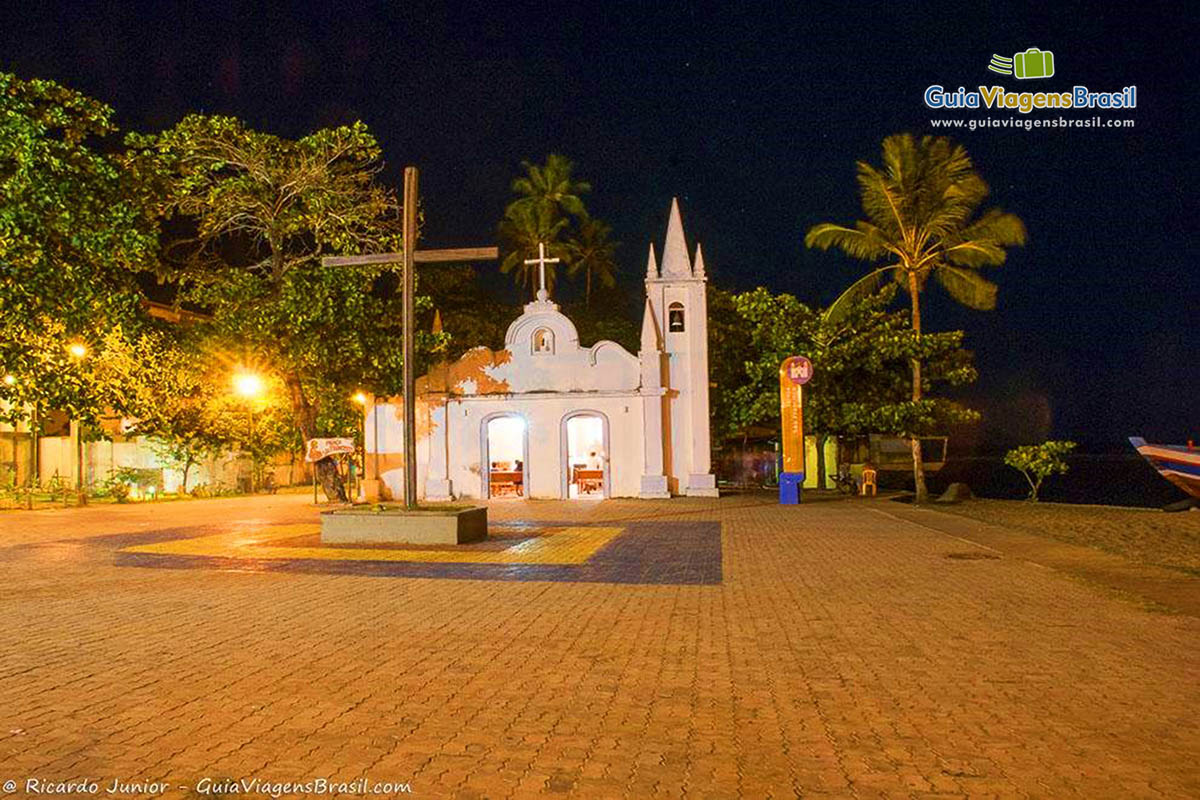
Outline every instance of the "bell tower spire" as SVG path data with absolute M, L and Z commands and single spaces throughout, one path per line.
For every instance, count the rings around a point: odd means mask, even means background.
M 663 251 L 663 258 L 661 275 L 662 279 L 675 278 L 692 278 L 692 270 L 685 239 L 679 206 L 677 198 L 673 198 L 670 211 L 666 238 Z
M 663 467 L 670 493 L 713 497 L 717 493 L 715 479 L 711 471 L 706 276 L 702 252 L 698 245 L 694 262 L 689 256 L 678 200 L 673 198 L 670 209 L 660 271 L 654 269 L 653 246 L 646 276 L 647 304 L 643 326 L 643 354 L 647 353 L 650 336 L 657 333 L 663 353 L 662 388 L 666 393 L 662 400 L 662 434 L 665 456 Z M 652 435 L 648 424 L 647 436 Z M 643 387 L 648 385 L 644 375 Z
M 649 246 L 649 253 L 646 271 L 646 280 L 657 280 L 659 276 L 658 268 L 653 241 Z

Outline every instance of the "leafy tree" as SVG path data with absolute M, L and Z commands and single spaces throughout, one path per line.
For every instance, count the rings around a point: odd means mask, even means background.
M 106 406 L 105 388 L 93 380 L 89 364 L 101 345 L 92 332 L 137 329 L 139 296 L 134 277 L 152 258 L 155 239 L 142 206 L 127 188 L 120 162 L 106 153 L 104 140 L 116 132 L 110 107 L 51 81 L 22 79 L 0 72 L 0 372 L 11 377 L 0 383 L 0 400 L 7 401 L 9 417 L 21 416 L 28 409 L 61 409 L 84 421 L 95 421 Z M 85 347 L 72 354 L 70 344 Z
M 568 264 L 568 274 L 573 277 L 580 272 L 585 273 L 585 306 L 590 308 L 591 303 L 593 279 L 601 286 L 611 288 L 616 284 L 616 272 L 615 251 L 618 243 L 611 240 L 611 227 L 602 221 L 590 217 L 580 221 L 578 228 L 564 245 Z
M 1029 484 L 1031 489 L 1028 499 L 1033 502 L 1037 502 L 1040 488 L 1046 477 L 1055 474 L 1064 474 L 1069 470 L 1065 458 L 1077 445 L 1073 441 L 1049 440 L 1041 444 L 1018 447 L 1007 452 L 1004 459 L 1005 464 L 1021 472 Z
M 450 360 L 456 359 L 468 349 L 478 346 L 484 346 L 495 349 L 503 347 L 505 333 L 516 312 L 511 305 L 498 302 L 494 292 L 489 291 L 481 284 L 479 272 L 470 265 L 446 265 L 421 270 L 418 275 L 420 291 L 427 294 L 438 315 L 446 341 L 445 345 L 439 352 L 440 357 Z M 434 320 L 431 312 L 423 318 L 422 328 L 432 331 Z
M 806 355 L 814 364 L 814 374 L 804 391 L 804 430 L 817 438 L 817 484 L 825 486 L 824 444 L 830 436 L 916 431 L 920 434 L 936 431 L 953 421 L 974 419 L 974 413 L 948 400 L 927 398 L 916 404 L 908 399 L 907 363 L 917 354 L 930 365 L 923 377 L 927 384 L 959 385 L 975 379 L 970 353 L 962 349 L 962 332 L 926 335 L 919 340 L 910 329 L 905 313 L 885 311 L 895 289 L 859 299 L 836 323 L 825 313 L 812 310 L 788 294 L 776 295 L 762 288 L 724 298 L 719 290 L 710 292 L 710 331 L 715 331 L 712 377 L 720 389 L 713 393 L 717 429 L 726 436 L 754 425 L 779 424 L 778 370 L 782 361 L 792 355 Z
M 264 377 L 262 393 L 254 398 L 238 397 L 231 384 L 239 369 L 230 354 L 233 349 L 205 336 L 195 326 L 182 330 L 165 327 L 144 329 L 137 338 L 123 338 L 114 332 L 105 335 L 104 345 L 92 366 L 98 380 L 113 388 L 110 393 L 113 406 L 134 420 L 130 434 L 146 438 L 160 456 L 182 469 L 185 492 L 192 466 L 206 459 L 238 448 L 250 456 L 256 472 L 272 455 L 288 449 L 297 450 L 296 428 L 281 380 Z
M 322 255 L 396 249 L 401 246 L 399 209 L 394 193 L 375 182 L 381 166 L 379 145 L 363 123 L 318 131 L 295 141 L 252 130 L 230 117 L 191 115 L 161 134 L 129 137 L 129 163 L 161 221 L 172 231 L 164 251 L 163 277 L 178 284 L 180 301 L 203 309 L 211 319 L 196 326 L 281 380 L 295 423 L 304 438 L 351 434 L 358 416 L 348 399 L 357 387 L 381 394 L 398 393 L 402 373 L 401 302 L 387 265 L 349 268 L 321 266 Z M 332 460 L 317 463 L 318 478 L 330 498 L 345 500 L 345 491 Z M 416 343 L 425 354 L 435 338 L 424 333 Z M 418 308 L 429 309 L 428 298 L 417 298 Z
M 876 290 L 890 277 L 910 295 L 912 329 L 919 339 L 922 333 L 920 294 L 932 277 L 957 301 L 974 309 L 989 310 L 996 306 L 996 286 L 980 274 L 980 268 L 1004 263 L 1008 246 L 1025 244 L 1026 228 L 1017 216 L 994 209 L 978 213 L 990 191 L 964 148 L 943 137 L 897 134 L 883 140 L 883 168 L 877 168 L 865 162 L 858 162 L 858 180 L 865 219 L 849 227 L 827 222 L 815 225 L 806 234 L 805 245 L 823 250 L 835 246 L 851 256 L 868 262 L 893 261 L 871 272 L 851 286 L 829 311 L 835 321 L 850 303 Z M 927 500 L 919 437 L 909 429 L 918 502 Z M 923 398 L 922 361 L 918 351 L 911 360 L 911 410 L 916 412 Z
M 625 312 L 626 305 L 618 292 L 612 292 L 612 302 L 590 306 L 569 303 L 564 306 L 563 310 L 576 326 L 582 346 L 589 347 L 599 341 L 606 340 L 616 342 L 632 353 L 638 352 L 640 344 L 640 325 L 634 322 Z
M 779 416 L 777 383 L 774 411 L 768 399 L 763 398 L 769 387 L 765 385 L 749 388 L 748 363 L 760 357 L 747 340 L 747 324 L 735 304 L 736 294 L 718 288 L 710 283 L 707 288 L 708 331 L 709 335 L 709 379 L 713 386 L 709 393 L 711 430 L 716 441 L 723 442 L 744 433 L 751 425 L 768 424 Z M 764 359 L 773 358 L 774 350 L 790 348 L 790 342 L 776 343 L 771 355 L 760 356 Z

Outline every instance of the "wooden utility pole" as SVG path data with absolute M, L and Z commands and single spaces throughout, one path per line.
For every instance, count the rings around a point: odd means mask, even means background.
M 403 251 L 399 253 L 386 253 L 351 256 L 324 257 L 321 263 L 326 266 L 353 266 L 400 263 L 402 267 L 403 322 L 404 470 L 404 500 L 406 509 L 415 510 L 417 498 L 414 327 L 415 263 L 439 263 L 490 260 L 498 258 L 498 247 L 444 249 L 421 251 L 417 249 L 418 169 L 409 165 L 404 172 L 403 221 Z M 376 482 L 380 479 L 378 468 L 378 443 L 376 440 Z

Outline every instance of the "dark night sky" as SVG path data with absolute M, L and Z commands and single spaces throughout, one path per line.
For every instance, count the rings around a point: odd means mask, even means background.
M 640 275 L 649 238 L 661 242 L 670 196 L 680 195 L 688 237 L 701 240 L 716 283 L 736 290 L 762 283 L 812 303 L 828 302 L 865 267 L 840 255 L 808 252 L 802 234 L 815 221 L 856 219 L 855 160 L 878 160 L 880 139 L 896 131 L 930 132 L 930 117 L 986 117 L 987 112 L 931 112 L 921 102 L 927 84 L 1065 90 L 1078 83 L 1100 91 L 1138 85 L 1138 109 L 1102 115 L 1136 119 L 1134 129 L 956 131 L 993 189 L 993 202 L 1024 217 L 1031 241 L 994 274 L 1002 288 L 996 312 L 970 312 L 933 295 L 927 319 L 930 329 L 965 328 L 983 375 L 975 390 L 996 436 L 1008 429 L 1113 442 L 1129 433 L 1174 441 L 1200 434 L 1199 283 L 1195 277 L 1197 155 L 1194 10 L 1183 6 L 1033 4 L 879 5 L 733 4 L 709 7 L 665 3 L 438 6 L 348 1 L 282 5 L 159 2 L 7 4 L 0 36 L 0 66 L 20 76 L 52 78 L 114 105 L 123 128 L 149 130 L 168 126 L 188 111 L 233 114 L 264 130 L 294 136 L 361 117 L 381 140 L 394 179 L 405 162 L 421 166 L 430 245 L 477 244 L 490 240 L 520 160 L 562 151 L 596 187 L 588 207 L 614 225 L 626 274 Z M 1033 46 L 1054 51 L 1057 75 L 1047 81 L 1016 81 L 986 71 L 991 54 L 1010 54 Z M 1050 419 L 1049 432 L 1030 421 Z

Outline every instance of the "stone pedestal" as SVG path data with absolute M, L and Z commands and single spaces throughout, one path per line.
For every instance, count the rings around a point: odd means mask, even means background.
M 425 483 L 425 500 L 431 502 L 448 501 L 453 499 L 451 480 L 442 478 L 428 478 Z
M 379 512 L 368 508 L 339 509 L 325 512 L 321 516 L 321 544 L 437 544 L 450 545 L 481 541 L 487 537 L 487 508 L 480 506 L 456 506 L 458 507 L 419 509 L 411 512 L 401 509 L 388 509 Z
M 716 487 L 716 482 L 714 474 L 690 474 L 688 479 L 684 494 L 690 496 L 717 497 L 719 493 Z
M 666 475 L 642 475 L 640 485 L 639 497 L 643 499 L 664 499 L 670 497 Z

